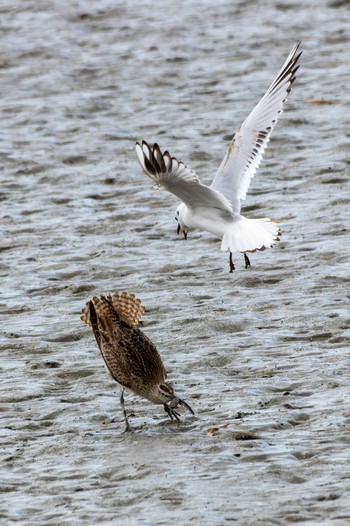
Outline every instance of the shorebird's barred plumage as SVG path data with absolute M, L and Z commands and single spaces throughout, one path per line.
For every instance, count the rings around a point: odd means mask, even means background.
M 113 379 L 122 386 L 157 404 L 163 404 L 166 411 L 171 418 L 179 419 L 179 415 L 175 409 L 180 404 L 193 413 L 192 409 L 174 393 L 172 386 L 166 382 L 166 372 L 160 356 L 156 348 L 149 338 L 138 328 L 142 316 L 145 310 L 139 299 L 135 295 L 124 292 L 120 295 L 117 291 L 113 296 L 109 295 L 94 298 L 88 302 L 82 311 L 81 319 L 88 325 L 92 327 L 97 343 L 107 367 Z M 125 414 L 127 429 L 129 425 Z M 121 399 L 123 405 L 123 395 Z

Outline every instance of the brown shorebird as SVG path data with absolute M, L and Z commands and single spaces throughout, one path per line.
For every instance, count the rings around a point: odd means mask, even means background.
M 190 406 L 176 395 L 171 384 L 165 382 L 166 372 L 160 356 L 156 348 L 149 338 L 138 328 L 142 316 L 145 310 L 139 299 L 135 295 L 124 292 L 120 296 L 117 291 L 112 295 L 94 297 L 82 310 L 81 320 L 92 327 L 97 343 L 107 367 L 113 379 L 123 387 L 120 398 L 126 425 L 127 432 L 130 428 L 124 404 L 124 387 L 156 404 L 163 404 L 164 409 L 171 419 L 179 420 L 179 413 L 175 410 L 179 404 L 194 414 Z
M 259 251 L 271 247 L 279 240 L 280 230 L 278 225 L 266 218 L 256 219 L 249 219 L 241 215 L 241 201 L 245 199 L 251 181 L 259 166 L 272 132 L 281 113 L 296 77 L 300 55 L 298 42 L 293 47 L 286 61 L 265 94 L 236 132 L 230 144 L 227 152 L 210 186 L 203 184 L 196 173 L 174 157 L 167 150 L 162 152 L 157 143 L 149 144 L 145 141 L 136 144 L 136 151 L 139 162 L 143 170 L 154 182 L 155 187 L 171 192 L 182 201 L 175 212 L 175 218 L 178 223 L 177 234 L 182 231 L 186 240 L 189 229 L 199 229 L 207 231 L 222 240 L 221 250 L 230 252 L 229 258 L 230 272 L 235 269 L 232 257 L 233 253 L 240 252 L 244 254 L 245 268 L 249 268 L 250 262 L 247 253 Z

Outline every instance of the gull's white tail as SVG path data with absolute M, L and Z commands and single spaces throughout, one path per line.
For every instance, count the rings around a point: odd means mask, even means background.
M 224 234 L 222 240 L 221 249 L 222 251 L 239 252 L 253 252 L 257 250 L 263 250 L 272 246 L 279 240 L 280 230 L 276 223 L 267 219 L 248 219 L 240 215 L 235 222 L 230 224 Z

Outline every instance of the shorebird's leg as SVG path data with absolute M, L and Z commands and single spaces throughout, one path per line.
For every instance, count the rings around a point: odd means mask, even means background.
M 235 266 L 232 259 L 232 252 L 230 252 L 229 260 L 230 272 L 230 273 L 234 272 L 232 271 L 235 270 Z
M 122 407 L 123 412 L 126 426 L 125 431 L 126 432 L 130 431 L 131 429 L 131 427 L 128 420 L 125 408 L 124 401 L 124 389 L 122 389 L 120 399 L 120 403 Z
M 187 237 L 188 231 L 183 230 L 182 233 L 183 231 L 184 239 L 187 240 Z
M 245 266 L 245 270 L 246 269 L 251 266 L 251 265 L 250 261 L 246 253 L 244 253 Z

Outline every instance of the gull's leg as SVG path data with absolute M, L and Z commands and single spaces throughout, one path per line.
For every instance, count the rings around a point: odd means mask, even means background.
M 245 270 L 246 269 L 251 266 L 251 265 L 250 261 L 246 253 L 244 253 L 245 266 Z
M 189 231 L 181 229 L 180 223 L 178 223 L 177 229 L 176 231 L 178 236 L 181 230 L 183 234 L 185 240 L 187 240 L 187 236 L 188 232 Z M 177 218 L 176 219 L 175 217 L 176 221 L 178 221 Z
M 126 426 L 125 431 L 126 432 L 131 431 L 131 429 L 127 416 L 124 403 L 124 389 L 122 389 L 120 398 L 120 402 L 122 407 L 123 412 Z
M 234 272 L 232 271 L 235 270 L 235 266 L 232 259 L 232 252 L 230 252 L 229 259 L 230 273 Z

